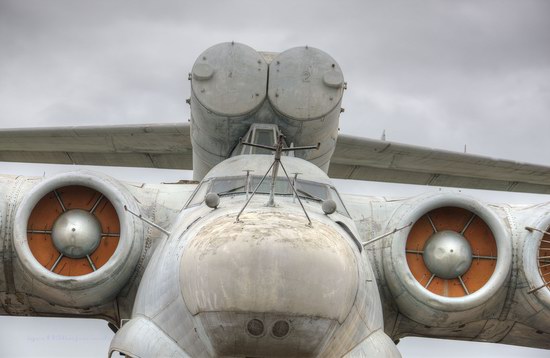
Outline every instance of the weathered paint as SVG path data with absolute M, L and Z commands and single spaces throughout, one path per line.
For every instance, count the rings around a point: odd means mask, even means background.
M 204 51 L 196 60 L 191 76 L 191 137 L 193 148 L 193 176 L 199 181 L 211 169 L 230 156 L 231 152 L 253 123 L 268 123 L 278 125 L 288 142 L 295 146 L 320 145 L 319 150 L 311 150 L 295 153 L 297 157 L 311 161 L 326 172 L 336 144 L 342 96 L 345 87 L 341 70 L 335 60 L 321 50 L 309 47 L 294 48 L 276 55 L 268 65 L 262 55 L 251 48 L 242 44 L 232 42 L 218 44 Z M 209 76 L 197 75 L 197 71 L 213 73 Z
M 200 203 L 183 208 L 193 186 L 123 184 L 108 176 L 87 172 L 74 172 L 51 178 L 0 177 L 0 298 L 2 314 L 104 317 L 116 325 L 128 320 L 112 342 L 111 350 L 138 356 L 196 357 L 277 355 L 335 357 L 400 356 L 392 340 L 411 335 L 486 341 L 550 348 L 550 288 L 529 292 L 545 283 L 546 243 L 542 232 L 524 230 L 527 225 L 546 232 L 550 226 L 550 205 L 519 207 L 486 204 L 463 195 L 444 193 L 397 200 L 345 196 L 351 218 L 338 212 L 326 216 L 319 201 L 303 198 L 312 226 L 292 196 L 276 196 L 275 206 L 265 207 L 265 194 L 254 197 L 238 221 L 237 214 L 245 203 L 245 195 L 223 195 L 216 209 Z M 308 150 L 280 160 L 292 174 L 300 172 L 300 179 L 331 185 L 326 172 L 336 144 L 338 116 L 345 83 L 338 65 L 325 53 L 305 46 L 277 54 L 262 55 L 243 45 L 230 43 L 213 46 L 198 59 L 192 71 L 191 126 L 194 177 L 207 179 L 243 175 L 242 170 L 265 172 L 273 160 L 269 155 L 251 155 L 225 159 L 253 123 L 276 125 L 290 145 L 320 144 L 319 151 Z M 509 190 L 547 192 L 548 168 L 370 140 L 342 137 L 330 172 L 339 177 Z M 2 159 L 17 160 L 189 168 L 190 146 L 185 136 L 188 126 L 153 127 L 146 126 L 115 128 L 108 134 L 97 128 L 45 131 L 2 132 Z M 97 271 L 87 273 L 71 269 L 65 276 L 48 270 L 53 250 L 31 249 L 27 233 L 29 222 L 47 229 L 60 210 L 48 211 L 48 192 L 76 185 L 86 187 L 105 195 L 114 207 L 102 222 L 120 220 L 120 238 L 113 253 Z M 480 219 L 464 234 L 475 254 L 496 256 L 496 262 L 474 263 L 461 282 L 437 279 L 427 289 L 422 285 L 429 270 L 418 255 L 405 252 L 424 245 L 430 226 L 422 219 L 428 212 L 434 215 L 435 226 L 458 232 L 471 212 Z M 124 211 L 126 207 L 167 229 L 167 236 Z M 365 241 L 399 227 L 407 228 L 364 248 L 356 240 Z M 81 202 L 87 195 L 84 190 L 74 197 Z M 29 150 L 19 153 L 25 137 Z

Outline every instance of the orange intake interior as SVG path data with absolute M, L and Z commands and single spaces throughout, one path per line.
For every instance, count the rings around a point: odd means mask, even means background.
M 406 257 L 410 271 L 419 283 L 435 294 L 447 297 L 461 297 L 476 291 L 485 285 L 492 275 L 496 267 L 497 247 L 493 234 L 486 223 L 480 218 L 469 211 L 458 207 L 442 207 L 431 211 L 418 219 L 411 229 L 406 242 Z M 450 230 L 460 233 L 471 219 L 472 220 L 463 234 L 471 247 L 474 258 L 470 267 L 461 277 L 465 287 L 461 283 L 459 278 L 449 279 L 434 277 L 425 265 L 422 254 L 425 244 L 434 232 L 430 218 L 437 231 Z
M 539 271 L 541 276 L 544 283 L 550 283 L 550 235 L 545 234 L 541 240 L 538 253 L 538 261 Z M 549 233 L 550 227 L 545 231 Z
M 65 276 L 78 276 L 90 273 L 94 271 L 87 257 L 75 259 L 63 256 L 58 263 L 54 266 L 61 254 L 55 247 L 51 236 L 51 232 L 54 222 L 64 211 L 62 205 L 68 210 L 75 209 L 81 209 L 89 211 L 95 206 L 93 213 L 101 223 L 102 235 L 100 243 L 96 250 L 89 256 L 96 269 L 102 267 L 113 255 L 118 245 L 120 233 L 120 225 L 118 216 L 115 209 L 110 201 L 96 190 L 82 186 L 65 186 L 49 193 L 40 200 L 32 211 L 28 221 L 27 232 L 28 244 L 33 255 L 40 264 L 49 270 L 53 267 L 53 272 Z

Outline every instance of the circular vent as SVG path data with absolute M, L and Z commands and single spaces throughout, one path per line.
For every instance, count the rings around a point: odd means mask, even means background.
M 474 213 L 468 210 L 456 207 L 443 207 L 432 210 L 419 218 L 412 227 L 407 238 L 405 251 L 407 264 L 415 279 L 426 289 L 437 295 L 448 297 L 460 297 L 472 294 L 484 286 L 489 280 L 495 270 L 497 257 L 497 245 L 493 234 L 486 223 Z
M 100 304 L 113 298 L 128 281 L 135 270 L 143 250 L 144 232 L 143 223 L 125 211 L 125 206 L 136 212 L 140 211 L 137 202 L 124 185 L 104 174 L 86 171 L 77 171 L 58 175 L 41 181 L 28 191 L 18 206 L 14 222 L 14 245 L 17 256 L 26 274 L 32 282 L 32 294 L 67 307 L 87 307 Z
M 96 190 L 82 186 L 66 186 L 51 191 L 38 202 L 32 211 L 28 221 L 27 232 L 28 244 L 33 255 L 41 265 L 52 272 L 66 276 L 79 276 L 93 272 L 101 268 L 113 255 L 118 245 L 120 234 L 120 222 L 113 204 L 102 194 Z
M 402 227 L 408 223 L 412 223 L 411 227 L 394 234 L 389 245 L 384 248 L 384 268 L 386 281 L 399 309 L 403 314 L 417 322 L 428 325 L 437 320 L 439 327 L 450 327 L 474 320 L 478 320 L 492 317 L 499 312 L 506 298 L 507 290 L 506 283 L 511 273 L 512 261 L 512 248 L 511 233 L 502 218 L 505 214 L 464 195 L 455 193 L 439 193 L 416 197 L 406 201 L 396 210 L 387 228 Z

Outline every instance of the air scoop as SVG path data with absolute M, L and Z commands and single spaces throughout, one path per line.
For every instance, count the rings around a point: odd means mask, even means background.
M 300 356 L 314 355 L 339 324 L 344 321 L 351 309 L 358 289 L 358 275 L 357 262 L 352 247 L 342 235 L 326 221 L 315 221 L 313 228 L 305 225 L 298 213 L 282 212 L 266 208 L 244 212 L 241 222 L 236 223 L 232 215 L 220 217 L 202 228 L 187 246 L 181 260 L 180 273 L 180 282 L 185 303 L 192 314 L 198 316 L 216 352 L 221 355 L 259 355 L 270 354 L 281 355 L 299 352 Z

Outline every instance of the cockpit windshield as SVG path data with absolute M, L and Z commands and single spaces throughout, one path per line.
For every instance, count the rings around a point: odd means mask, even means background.
M 236 177 L 219 177 L 204 181 L 198 187 L 186 206 L 188 207 L 202 203 L 206 194 L 210 192 L 216 193 L 220 196 L 226 196 L 251 193 L 256 190 L 256 194 L 269 194 L 271 185 L 271 178 L 267 177 L 258 188 L 258 185 L 263 177 L 250 175 L 247 180 L 245 175 Z M 300 197 L 307 200 L 320 201 L 328 199 L 334 200 L 337 205 L 337 212 L 344 215 L 349 216 L 349 215 L 335 188 L 329 185 L 312 181 L 304 180 L 298 178 L 294 180 L 296 191 Z M 275 195 L 290 196 L 295 195 L 290 184 L 286 178 L 276 178 L 274 190 Z

